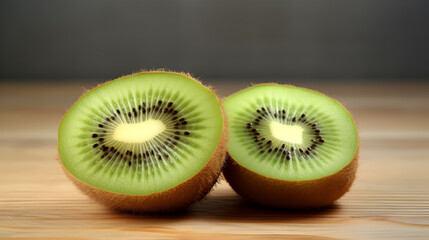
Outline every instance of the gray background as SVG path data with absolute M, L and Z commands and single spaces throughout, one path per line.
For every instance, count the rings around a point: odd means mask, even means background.
M 200 78 L 228 78 L 339 79 L 343 80 L 364 79 L 413 79 L 421 81 L 429 77 L 429 1 L 396 0 L 324 1 L 319 0 L 297 1 L 266 0 L 262 1 L 244 0 L 234 1 L 226 0 L 204 1 L 189 0 L 181 1 L 162 1 L 158 0 L 136 1 L 131 0 L 113 1 L 100 0 L 58 1 L 11 0 L 0 2 L 0 80 L 47 79 L 74 79 L 85 78 L 110 79 L 142 69 L 165 68 L 192 73 Z

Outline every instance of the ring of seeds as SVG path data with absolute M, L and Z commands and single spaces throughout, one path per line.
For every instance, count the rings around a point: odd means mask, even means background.
M 312 155 L 317 156 L 317 147 L 325 142 L 325 141 L 317 122 L 308 121 L 305 113 L 299 114 L 290 114 L 284 109 L 274 111 L 267 107 L 262 107 L 256 110 L 253 121 L 248 122 L 245 126 L 249 135 L 258 146 L 259 154 L 272 154 L 287 160 L 296 159 L 298 160 L 303 159 L 307 159 Z M 282 141 L 272 137 L 272 134 L 267 125 L 273 121 L 283 124 L 293 126 L 300 126 L 309 134 L 305 134 L 303 142 L 305 144 L 297 144 L 285 141 Z
M 155 100 L 147 102 L 142 101 L 137 108 L 125 109 L 117 109 L 102 117 L 104 121 L 96 126 L 94 126 L 94 130 L 91 135 L 92 141 L 92 146 L 94 153 L 98 155 L 99 159 L 104 159 L 109 160 L 113 158 L 120 161 L 124 161 L 130 167 L 133 165 L 152 164 L 157 160 L 163 161 L 168 160 L 174 148 L 183 141 L 187 137 L 191 136 L 191 130 L 185 127 L 189 124 L 184 113 L 183 115 L 180 110 L 176 109 L 173 101 L 165 102 L 161 100 Z M 164 123 L 166 128 L 162 135 L 158 135 L 153 138 L 143 142 L 131 143 L 122 143 L 113 137 L 116 127 L 120 124 L 130 124 L 141 121 L 145 121 L 149 119 L 160 120 Z M 136 148 L 140 151 L 135 151 Z

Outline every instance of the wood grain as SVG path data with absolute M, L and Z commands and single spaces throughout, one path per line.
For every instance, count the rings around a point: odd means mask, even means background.
M 305 239 L 429 239 L 429 84 L 367 84 L 363 85 L 319 84 L 303 85 L 323 92 L 338 99 L 352 112 L 358 125 L 361 138 L 361 156 L 356 182 L 349 193 L 334 205 L 320 210 L 295 212 L 264 208 L 249 204 L 236 195 L 223 180 L 215 188 L 207 198 L 191 207 L 188 211 L 170 215 L 133 215 L 113 212 L 100 206 L 78 191 L 64 175 L 56 160 L 56 133 L 58 124 L 63 114 L 85 90 L 93 87 L 79 82 L 67 85 L 51 84 L 32 85 L 0 84 L 0 239 L 48 239 L 56 238 L 79 239 L 109 239 L 113 238 L 148 239 L 280 239 L 286 238 Z M 221 95 L 225 96 L 245 86 L 241 84 L 218 83 L 215 87 Z

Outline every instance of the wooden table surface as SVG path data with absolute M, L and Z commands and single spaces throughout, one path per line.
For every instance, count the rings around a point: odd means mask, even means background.
M 429 239 L 429 85 L 424 83 L 402 84 L 371 84 L 351 85 L 324 83 L 303 85 L 323 92 L 341 101 L 353 114 L 358 126 L 361 138 L 361 157 L 356 181 L 349 193 L 334 205 L 320 210 L 293 212 L 257 207 L 244 201 L 222 180 L 204 200 L 194 205 L 185 213 L 166 215 L 133 215 L 114 212 L 99 205 L 77 190 L 65 176 L 56 160 L 56 131 L 61 117 L 74 101 L 86 90 L 95 84 L 73 83 L 67 85 L 53 84 L 4 84 L 0 85 L 0 239 L 50 239 L 54 238 L 85 239 L 129 238 L 146 239 L 279 239 L 287 237 L 299 239 L 381 239 Z M 220 96 L 226 96 L 247 84 L 213 84 Z

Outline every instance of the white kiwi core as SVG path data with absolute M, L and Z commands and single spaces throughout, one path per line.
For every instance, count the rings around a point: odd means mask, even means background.
M 166 128 L 165 124 L 160 120 L 148 119 L 144 121 L 137 123 L 122 123 L 117 126 L 114 131 L 113 138 L 118 141 L 129 143 L 140 143 L 148 141 L 152 139 L 165 130 Z
M 304 129 L 301 126 L 297 125 L 288 125 L 284 124 L 274 121 L 272 121 L 269 125 L 270 130 L 273 137 L 277 138 L 279 140 L 286 141 L 291 143 L 300 144 L 303 142 L 303 133 Z

